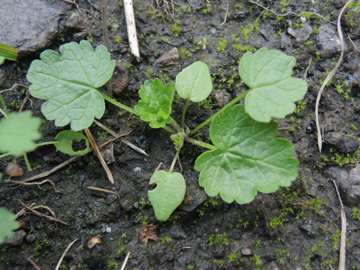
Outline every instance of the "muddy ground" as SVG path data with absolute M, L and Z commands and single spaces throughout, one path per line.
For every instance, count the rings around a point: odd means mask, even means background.
M 180 70 L 199 59 L 209 65 L 214 82 L 214 91 L 224 90 L 233 98 L 246 90 L 238 74 L 237 60 L 247 51 L 255 51 L 262 47 L 280 50 L 297 58 L 293 76 L 307 79 L 309 88 L 304 100 L 298 103 L 296 113 L 279 122 L 280 136 L 289 139 L 295 146 L 295 155 L 300 161 L 299 176 L 289 188 L 281 188 L 273 194 L 259 194 L 254 201 L 246 205 L 226 204 L 219 198 L 206 198 L 203 191 L 198 188 L 198 173 L 193 168 L 196 157 L 204 150 L 190 145 L 184 146 L 180 157 L 183 174 L 193 198 L 175 211 L 167 222 L 157 222 L 147 195 L 151 175 L 161 162 L 166 169 L 170 166 L 175 150 L 167 131 L 150 129 L 149 125 L 109 104 L 101 122 L 119 135 L 134 130 L 126 139 L 146 151 L 150 156 L 145 156 L 133 150 L 119 140 L 113 143 L 115 162 L 108 164 L 115 178 L 114 186 L 110 183 L 96 156 L 91 153 L 78 159 L 69 165 L 41 180 L 50 179 L 61 193 L 56 193 L 50 184 L 26 186 L 0 182 L 0 205 L 17 214 L 23 207 L 19 201 L 50 207 L 66 225 L 29 213 L 18 217 L 22 224 L 18 239 L 0 246 L 0 269 L 37 269 L 29 262 L 28 257 L 42 269 L 54 269 L 64 250 L 73 240 L 78 239 L 67 253 L 60 269 L 120 269 L 129 251 L 130 256 L 125 269 L 337 269 L 341 223 L 339 202 L 333 180 L 341 186 L 347 219 L 347 244 L 346 269 L 360 269 L 360 214 L 357 209 L 359 201 L 355 179 L 359 157 L 360 78 L 359 73 L 359 14 L 346 17 L 342 21 L 346 47 L 343 63 L 323 93 L 319 109 L 325 140 L 322 153 L 318 151 L 314 112 L 317 93 L 327 74 L 332 70 L 340 55 L 335 23 L 345 1 L 261 1 L 262 7 L 247 1 L 215 1 L 211 0 L 175 1 L 134 1 L 141 57 L 139 63 L 131 54 L 128 47 L 123 4 L 113 0 L 108 0 L 109 47 L 113 58 L 122 63 L 116 80 L 109 87 L 115 98 L 132 107 L 137 104 L 140 85 L 148 78 L 159 78 L 165 82 L 172 82 Z M 67 10 L 60 21 L 60 33 L 48 48 L 56 50 L 62 43 L 87 39 L 95 46 L 102 44 L 100 3 L 78 0 L 78 7 L 66 2 Z M 1 68 L 2 81 L 1 90 L 10 88 L 15 83 L 29 86 L 25 76 L 31 61 L 39 57 L 39 52 L 24 57 L 15 63 L 7 62 Z M 43 147 L 28 155 L 34 171 L 26 173 L 20 180 L 46 171 L 70 158 L 49 147 Z M 193 128 L 222 106 L 222 100 L 213 95 L 205 103 L 190 105 L 187 124 Z M 3 94 L 9 110 L 17 111 L 26 95 L 26 87 L 18 87 Z M 42 141 L 52 140 L 61 129 L 45 119 L 41 127 Z M 147 225 L 155 225 L 156 240 L 149 240 L 147 245 L 140 242 L 140 231 Z M 43 119 L 40 109 L 42 101 L 32 98 L 24 106 Z M 94 124 L 90 129 L 96 139 L 103 137 L 109 139 L 113 137 Z M 87 187 L 99 187 L 117 192 L 119 196 L 93 193 Z M 181 100 L 175 99 L 174 118 L 179 119 L 183 105 Z M 176 52 L 163 61 L 158 58 L 175 47 L 179 50 L 179 60 Z M 4 172 L 7 164 L 15 159 L 11 157 L 1 160 L 0 170 Z M 102 241 L 90 248 L 89 242 L 95 236 Z M 72 23 L 69 17 L 76 12 L 81 20 Z M 16 158 L 16 162 L 26 168 L 23 158 Z M 208 134 L 204 128 L 201 139 L 206 140 Z M 177 164 L 174 170 L 181 171 Z M 302 17 L 303 12 L 311 12 Z

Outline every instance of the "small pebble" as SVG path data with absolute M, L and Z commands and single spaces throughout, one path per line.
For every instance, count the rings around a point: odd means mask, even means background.
M 8 175 L 12 177 L 18 177 L 23 176 L 24 172 L 23 168 L 18 164 L 14 163 L 9 163 L 6 169 L 6 171 L 7 175 Z
M 134 173 L 141 172 L 142 171 L 141 167 L 135 167 L 133 170 Z

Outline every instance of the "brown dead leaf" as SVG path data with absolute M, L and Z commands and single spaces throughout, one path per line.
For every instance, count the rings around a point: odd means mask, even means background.
M 154 225 L 147 225 L 143 227 L 139 234 L 140 234 L 140 242 L 146 245 L 147 245 L 149 239 L 154 240 L 154 241 L 158 240 L 158 238 L 156 234 L 152 231 L 157 227 Z
M 99 236 L 92 237 L 87 244 L 87 246 L 90 250 L 91 249 L 97 244 L 101 244 L 101 239 L 102 235 L 97 235 Z
M 18 177 L 23 176 L 24 172 L 23 168 L 18 164 L 14 163 L 9 163 L 6 169 L 6 171 L 7 175 L 8 175 L 12 177 Z

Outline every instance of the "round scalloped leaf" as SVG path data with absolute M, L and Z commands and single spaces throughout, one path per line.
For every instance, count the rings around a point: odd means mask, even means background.
M 294 151 L 292 144 L 288 140 L 281 138 L 276 138 L 278 132 L 276 123 L 272 122 L 268 123 L 262 123 L 255 121 L 247 115 L 242 105 L 226 108 L 222 116 L 216 116 L 211 123 L 210 130 L 211 141 L 218 148 L 204 153 L 198 157 L 195 163 L 195 169 L 200 171 L 199 185 L 204 187 L 207 194 L 213 196 L 220 194 L 223 200 L 229 203 L 233 202 L 234 200 L 240 204 L 251 202 L 259 191 L 265 193 L 270 193 L 276 191 L 279 186 L 289 186 L 293 180 L 295 180 L 298 174 L 298 160 L 291 157 Z
M 200 102 L 204 100 L 208 97 L 211 92 L 213 87 L 208 65 L 200 61 L 197 61 L 184 69 L 177 75 L 175 84 L 176 90 L 179 96 L 184 99 L 189 99 L 194 102 Z
M 91 125 L 95 117 L 100 120 L 105 110 L 105 105 L 103 97 L 96 89 L 106 83 L 112 76 L 115 66 L 115 61 L 110 59 L 110 55 L 105 46 L 101 45 L 94 50 L 89 42 L 83 40 L 79 44 L 75 42 L 71 42 L 60 46 L 60 54 L 51 50 L 44 51 L 40 56 L 41 60 L 36 60 L 32 62 L 28 71 L 27 76 L 28 81 L 32 83 L 29 89 L 31 95 L 37 98 L 47 100 L 41 107 L 42 112 L 48 120 L 55 120 L 55 126 L 64 126 L 71 123 L 71 129 L 77 131 L 87 128 Z
M 296 107 L 294 102 L 303 99 L 307 91 L 307 84 L 304 80 L 291 77 L 292 73 L 292 69 L 295 64 L 295 58 L 276 50 L 269 50 L 263 48 L 254 53 L 248 52 L 244 54 L 240 61 L 239 68 L 239 74 L 246 85 L 252 90 L 247 95 L 245 99 L 245 111 L 255 120 L 262 122 L 269 122 L 272 118 L 283 118 L 287 115 L 293 113 Z
M 55 139 L 59 142 L 55 143 L 55 147 L 60 151 L 66 154 L 74 156 L 78 156 L 85 155 L 88 153 L 89 149 L 89 142 L 86 136 L 79 132 L 74 131 L 70 130 L 66 130 L 58 133 Z M 74 151 L 73 148 L 73 142 L 79 142 L 81 141 L 84 140 L 86 145 L 86 149 Z
M 13 231 L 17 229 L 17 227 L 18 229 L 20 224 L 14 219 L 16 218 L 15 215 L 4 208 L 0 208 L 0 244 L 2 244 L 6 238 L 11 238 L 13 235 Z
M 160 128 L 171 122 L 171 107 L 173 100 L 174 96 L 175 88 L 174 84 L 167 84 L 165 85 L 157 78 L 153 80 L 147 80 L 141 87 L 139 93 L 142 99 L 138 103 L 135 107 L 135 109 L 140 115 L 141 119 L 148 122 L 152 128 Z
M 41 119 L 37 117 L 33 117 L 30 110 L 19 113 L 14 112 L 9 114 L 7 118 L 3 118 L 0 122 L 0 152 L 8 152 L 16 156 L 22 155 L 23 153 L 28 152 L 35 150 L 36 145 L 33 141 L 40 139 L 41 135 L 38 131 L 41 124 Z
M 185 180 L 181 174 L 176 172 L 171 173 L 164 171 L 156 171 L 152 176 L 150 180 L 150 184 L 158 184 L 154 190 L 148 191 L 148 195 L 154 209 L 155 215 L 158 220 L 162 221 L 166 221 L 177 207 L 181 204 L 185 196 L 186 187 Z

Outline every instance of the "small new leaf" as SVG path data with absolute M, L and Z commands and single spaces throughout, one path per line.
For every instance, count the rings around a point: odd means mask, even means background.
M 33 141 L 40 139 L 41 135 L 38 131 L 41 124 L 41 119 L 36 117 L 32 117 L 31 111 L 25 111 L 19 114 L 15 112 L 9 114 L 7 118 L 3 118 L 0 122 L 0 152 L 8 152 L 12 155 L 17 156 L 21 155 L 26 152 L 35 151 L 36 145 Z
M 42 99 L 47 100 L 41 107 L 42 112 L 48 120 L 55 120 L 55 126 L 64 126 L 71 123 L 71 129 L 77 131 L 87 128 L 91 125 L 95 117 L 100 120 L 105 110 L 105 105 L 103 97 L 96 89 L 105 84 L 112 76 L 115 66 L 115 61 L 110 59 L 110 55 L 105 46 L 101 45 L 94 50 L 89 42 L 83 40 L 79 43 L 71 42 L 60 46 L 60 54 L 51 50 L 44 51 L 40 56 L 41 60 L 37 60 L 33 61 L 27 74 L 28 81 L 32 83 L 29 89 L 30 93 L 35 97 Z
M 211 92 L 213 87 L 208 66 L 204 62 L 198 61 L 182 70 L 182 72 L 177 75 L 175 84 L 176 90 L 179 96 L 184 99 L 189 99 L 194 102 L 200 102 L 204 100 L 208 97 Z
M 148 80 L 141 86 L 139 93 L 142 99 L 138 103 L 135 107 L 135 109 L 140 115 L 141 119 L 148 122 L 152 128 L 160 128 L 171 122 L 171 105 L 173 101 L 174 96 L 175 88 L 174 84 L 167 84 L 164 86 L 162 82 L 158 79 Z
M 149 199 L 153 206 L 155 213 L 156 218 L 161 221 L 166 221 L 177 207 L 180 205 L 183 200 L 185 195 L 186 187 L 185 180 L 181 174 L 176 172 L 172 173 L 167 172 L 163 171 L 156 171 L 152 176 L 150 180 L 150 184 L 157 184 L 156 188 L 148 192 Z
M 245 111 L 255 120 L 262 122 L 269 122 L 273 118 L 283 118 L 287 115 L 293 113 L 296 108 L 295 102 L 301 100 L 307 92 L 307 84 L 304 80 L 291 77 L 292 73 L 292 69 L 295 64 L 295 58 L 276 50 L 269 50 L 263 48 L 254 53 L 248 52 L 241 58 L 239 66 L 239 74 L 244 82 L 251 90 L 247 95 L 245 99 Z
M 60 151 L 66 154 L 74 156 L 75 155 L 79 156 L 88 154 L 89 148 L 89 142 L 86 136 L 79 132 L 69 130 L 65 130 L 58 133 L 55 139 L 59 142 L 55 143 L 55 147 Z M 81 141 L 84 140 L 86 145 L 85 149 L 81 150 L 74 151 L 73 148 L 73 142 L 79 142 Z
M 1 227 L 0 234 L 0 244 L 2 244 L 6 238 L 11 238 L 13 235 L 13 231 L 18 228 L 19 228 L 19 224 L 15 219 L 15 215 L 7 210 L 3 208 L 0 208 L 0 229 Z
M 253 120 L 245 111 L 242 105 L 226 108 L 222 116 L 216 116 L 211 123 L 210 130 L 210 134 L 211 140 L 217 149 L 205 152 L 197 158 L 195 165 L 195 169 L 200 171 L 200 186 L 204 187 L 206 192 L 210 196 L 215 196 L 219 193 L 223 200 L 229 203 L 233 202 L 234 200 L 240 204 L 251 202 L 259 191 L 265 193 L 270 193 L 276 191 L 279 186 L 289 186 L 293 180 L 295 180 L 298 174 L 298 160 L 291 157 L 294 151 L 292 144 L 288 140 L 281 138 L 276 138 L 278 132 L 276 123 L 272 122 L 268 123 L 261 123 Z

